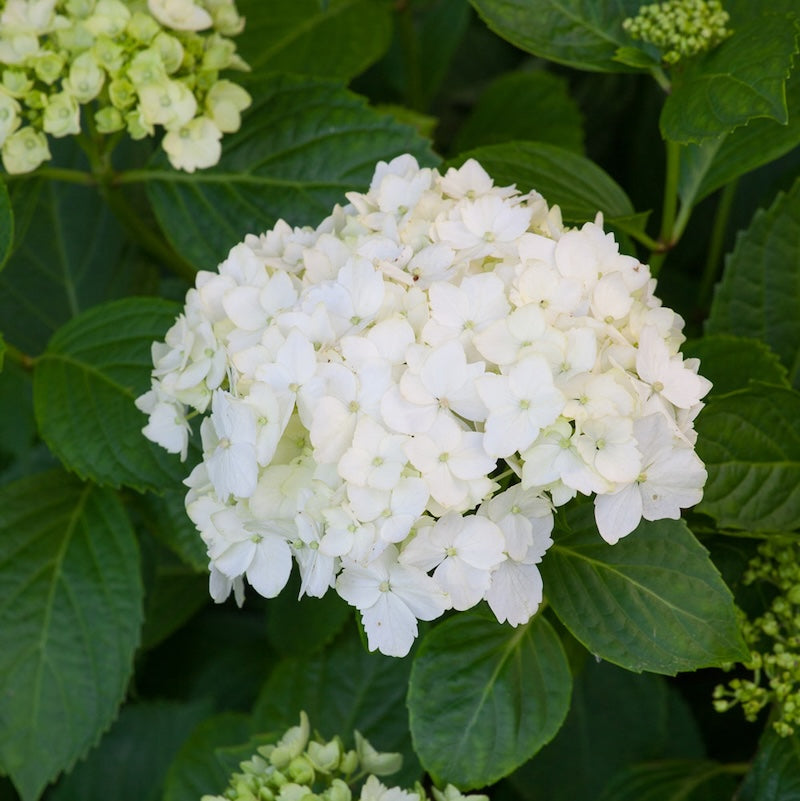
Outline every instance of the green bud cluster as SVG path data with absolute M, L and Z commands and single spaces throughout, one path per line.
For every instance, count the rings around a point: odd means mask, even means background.
M 760 546 L 757 554 L 749 563 L 743 579 L 746 584 L 761 581 L 773 586 L 778 592 L 763 615 L 750 620 L 740 612 L 740 626 L 745 641 L 751 650 L 751 656 L 744 666 L 753 673 L 753 679 L 734 679 L 725 686 L 720 685 L 714 689 L 714 708 L 721 713 L 740 704 L 747 720 L 754 722 L 761 710 L 770 705 L 774 705 L 772 726 L 780 736 L 791 736 L 800 722 L 800 542 L 775 539 Z
M 712 49 L 732 33 L 726 27 L 730 16 L 723 9 L 720 0 L 667 0 L 667 2 L 642 5 L 637 16 L 624 20 L 623 27 L 633 38 L 650 43 L 661 50 L 663 62 L 670 67 L 682 60 Z
M 161 144 L 174 167 L 189 171 L 214 165 L 220 157 L 222 134 L 239 130 L 241 112 L 252 103 L 248 92 L 218 75 L 224 69 L 248 70 L 230 37 L 242 31 L 244 21 L 230 0 L 0 0 L 0 155 L 7 173 L 29 173 L 51 157 L 47 136 L 60 137 L 81 133 L 82 109 L 93 130 L 106 135 L 126 132 L 135 139 L 155 135 L 158 125 L 166 132 Z
M 339 736 L 327 741 L 316 735 L 312 739 L 309 721 L 305 712 L 300 712 L 300 725 L 289 729 L 277 743 L 260 746 L 250 759 L 240 763 L 240 771 L 232 775 L 227 788 L 222 795 L 204 795 L 200 801 L 354 801 L 354 788 L 360 787 L 359 801 L 488 801 L 487 796 L 477 795 L 464 796 L 453 785 L 447 785 L 443 791 L 433 788 L 431 800 L 419 782 L 409 791 L 396 787 L 388 788 L 376 778 L 394 773 L 402 766 L 402 756 L 397 753 L 378 753 L 360 733 L 355 732 L 355 749 L 346 750 Z

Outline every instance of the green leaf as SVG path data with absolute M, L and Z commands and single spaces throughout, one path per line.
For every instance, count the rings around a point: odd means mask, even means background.
M 10 198 L 4 182 L 0 179 L 0 271 L 4 267 L 12 251 L 14 242 L 14 217 Z
M 756 118 L 769 118 L 786 125 L 788 118 L 785 83 L 792 67 L 792 59 L 797 50 L 797 32 L 793 18 L 786 15 L 764 13 L 750 23 L 739 27 L 732 36 L 706 55 L 688 63 L 665 101 L 660 120 L 663 138 L 680 143 L 699 142 L 728 133 Z
M 121 229 L 95 189 L 50 181 L 40 191 L 30 224 L 0 277 L 0 317 L 7 340 L 28 354 L 39 354 L 55 330 L 85 309 L 95 304 L 128 293 L 132 280 L 122 259 L 124 241 Z
M 178 752 L 167 773 L 164 789 L 163 801 L 197 801 L 204 795 L 221 793 L 227 786 L 230 775 L 238 770 L 238 761 L 227 754 L 222 747 L 238 745 L 247 741 L 253 733 L 253 723 L 248 715 L 227 713 L 209 718 L 198 725 Z
M 446 166 L 460 166 L 469 158 L 477 159 L 498 185 L 516 184 L 523 193 L 532 189 L 539 191 L 550 205 L 559 204 L 565 222 L 582 223 L 594 219 L 598 211 L 603 212 L 607 224 L 633 216 L 634 210 L 630 200 L 621 187 L 599 167 L 585 157 L 550 144 L 535 142 L 514 142 L 478 148 L 461 154 Z
M 67 776 L 63 778 L 48 797 L 48 801 L 107 801 L 110 795 L 116 801 L 159 801 L 167 769 L 183 743 L 197 725 L 208 713 L 208 703 L 201 700 L 188 703 L 160 701 L 139 703 L 123 707 L 118 719 L 97 747 Z
M 315 0 L 270 0 L 269 4 L 260 0 L 238 0 L 237 7 L 246 18 L 245 30 L 236 39 L 237 50 L 252 68 L 254 75 L 262 75 L 268 71 L 289 72 L 347 80 L 360 73 L 380 57 L 389 45 L 392 25 L 390 4 L 371 0 L 332 0 L 323 7 Z
M 533 140 L 555 144 L 565 149 L 583 154 L 582 117 L 575 101 L 570 97 L 566 79 L 544 71 L 508 73 L 495 80 L 481 95 L 471 114 L 459 132 L 453 144 L 453 150 L 457 152 L 480 146 L 519 140 Z
M 665 520 L 646 522 L 613 546 L 602 541 L 595 527 L 592 505 L 587 503 L 558 512 L 557 521 L 559 534 L 541 564 L 545 595 L 563 624 L 592 654 L 633 671 L 649 671 L 669 675 L 741 659 L 749 654 L 739 634 L 732 597 L 705 551 L 682 521 Z
M 300 582 L 298 571 L 293 571 L 289 584 L 276 598 L 269 600 L 268 609 L 267 636 L 272 646 L 282 655 L 299 657 L 308 656 L 319 650 L 333 640 L 343 627 L 352 614 L 352 608 L 333 592 L 328 592 L 321 599 L 305 595 L 299 598 Z
M 556 738 L 509 778 L 524 799 L 554 801 L 594 801 L 603 787 L 621 770 L 639 761 L 665 756 L 676 757 L 703 756 L 702 741 L 684 701 L 665 679 L 649 674 L 636 674 L 590 658 L 575 679 L 569 713 Z
M 796 528 L 800 519 L 800 393 L 793 390 L 754 382 L 749 388 L 711 399 L 697 420 L 696 429 L 698 433 L 697 453 L 707 466 L 708 478 L 703 499 L 698 509 L 714 518 L 720 526 L 763 531 L 783 531 Z
M 463 789 L 482 787 L 507 775 L 528 759 L 553 737 L 562 725 L 569 707 L 571 684 L 570 671 L 561 643 L 550 625 L 541 615 L 517 629 L 501 625 L 486 612 L 467 611 L 454 616 L 432 629 L 424 638 L 414 661 L 408 695 L 411 729 L 416 751 L 423 765 L 437 783 L 450 782 Z
M 343 89 L 337 82 L 277 74 L 250 88 L 255 99 L 238 133 L 225 138 L 222 158 L 216 167 L 190 175 L 168 168 L 163 155 L 156 158 L 147 189 L 159 222 L 175 248 L 188 260 L 202 269 L 211 269 L 223 259 L 230 248 L 250 233 L 259 233 L 271 228 L 280 217 L 294 225 L 317 224 L 329 215 L 335 203 L 344 202 L 345 191 L 367 188 L 377 162 L 409 151 L 427 165 L 436 161 L 427 144 L 413 129 L 367 107 L 365 100 Z
M 783 738 L 777 735 L 772 729 L 768 728 L 760 744 L 750 772 L 745 781 L 740 793 L 740 801 L 800 801 L 800 734 L 796 733 L 792 736 Z
M 680 347 L 685 358 L 699 358 L 701 362 L 699 372 L 713 383 L 712 394 L 719 395 L 746 388 L 751 381 L 756 381 L 788 387 L 787 372 L 776 354 L 765 344 L 759 340 L 723 334 L 712 334 L 699 339 L 689 340 Z
M 287 658 L 278 664 L 263 687 L 253 713 L 256 731 L 282 731 L 297 724 L 300 710 L 307 711 L 312 727 L 326 737 L 342 736 L 347 746 L 352 747 L 354 729 L 358 729 L 380 752 L 402 752 L 404 757 L 402 772 L 392 777 L 393 782 L 411 784 L 421 776 L 421 770 L 410 741 L 407 714 L 404 703 L 411 661 L 398 659 L 364 651 L 353 626 L 349 627 L 332 645 L 316 655 L 306 658 Z
M 719 188 L 740 176 L 779 158 L 800 144 L 800 72 L 794 71 L 787 83 L 786 89 L 787 97 L 788 119 L 786 125 L 771 119 L 754 119 L 730 133 L 713 140 L 709 140 L 700 145 L 687 145 L 681 157 L 680 194 L 684 203 L 695 204 Z
M 182 560 L 186 564 L 192 567 L 198 573 L 206 574 L 209 561 L 206 548 L 195 525 L 187 515 L 185 505 L 185 492 L 181 489 L 169 489 L 161 496 L 149 494 L 144 498 L 144 507 L 147 513 L 147 524 L 152 534 Z
M 788 193 L 779 195 L 769 210 L 758 212 L 747 231 L 738 238 L 734 251 L 727 260 L 723 278 L 716 290 L 706 330 L 709 334 L 724 333 L 761 339 L 779 356 L 789 372 L 789 379 L 794 387 L 800 387 L 800 287 L 797 277 L 800 272 L 800 178 Z
M 177 458 L 143 437 L 141 430 L 148 420 L 134 405 L 134 399 L 149 388 L 151 364 L 150 347 L 153 340 L 162 340 L 178 310 L 174 304 L 156 298 L 129 298 L 95 307 L 66 324 L 54 335 L 45 352 L 37 361 L 34 376 L 34 407 L 41 435 L 64 464 L 82 478 L 90 478 L 98 483 L 117 487 L 124 485 L 142 491 L 146 489 L 161 491 L 164 487 L 177 485 L 189 471 Z
M 707 760 L 669 760 L 638 765 L 617 776 L 600 797 L 600 801 L 730 801 L 738 783 L 736 776 L 731 774 L 725 765 Z
M 0 490 L 0 690 L 0 770 L 10 776 L 24 801 L 33 801 L 53 778 L 89 749 L 113 720 L 132 671 L 132 661 L 142 619 L 142 594 L 136 538 L 119 499 L 111 492 L 80 482 L 58 470 L 15 482 Z
M 579 69 L 606 72 L 629 72 L 631 67 L 615 60 L 618 48 L 631 46 L 632 41 L 622 28 L 623 19 L 636 15 L 641 4 L 640 0 L 611 0 L 607 2 L 592 0 L 469 0 L 490 28 L 502 37 L 518 47 L 540 57 Z

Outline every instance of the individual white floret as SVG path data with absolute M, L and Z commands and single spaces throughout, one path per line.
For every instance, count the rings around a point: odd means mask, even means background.
M 440 616 L 449 605 L 449 600 L 433 579 L 421 570 L 397 563 L 397 549 L 390 544 L 381 555 L 367 566 L 347 565 L 337 579 L 336 590 L 341 597 L 360 611 L 370 650 L 379 650 L 386 655 L 405 656 L 409 651 L 418 631 L 417 620 L 431 620 Z
M 435 568 L 433 578 L 450 597 L 453 608 L 459 610 L 469 609 L 480 601 L 489 588 L 491 571 L 506 558 L 504 553 L 505 541 L 498 525 L 486 517 L 475 515 L 465 516 L 451 512 L 439 519 L 433 526 L 421 530 L 404 548 L 399 557 L 401 563 L 415 566 L 427 572 Z
M 681 510 L 700 502 L 707 474 L 702 463 L 688 443 L 675 437 L 663 415 L 655 414 L 637 420 L 634 427 L 637 444 L 642 454 L 642 467 L 637 479 L 613 494 L 599 495 L 595 498 L 595 515 L 599 532 L 607 542 L 613 544 L 636 528 L 642 518 L 652 521 L 665 518 L 679 519 Z

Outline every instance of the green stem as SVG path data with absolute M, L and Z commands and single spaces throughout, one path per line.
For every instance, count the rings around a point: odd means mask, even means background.
M 3 180 L 7 183 L 38 178 L 44 178 L 64 182 L 89 186 L 95 185 L 96 181 L 92 174 L 81 170 L 48 166 L 43 166 L 31 173 L 3 175 Z
M 710 303 L 713 290 L 721 265 L 726 231 L 730 213 L 738 185 L 738 178 L 725 185 L 719 199 L 715 215 L 706 262 L 700 285 L 698 297 L 698 307 L 704 311 Z
M 652 252 L 659 251 L 661 247 L 660 243 L 655 239 L 649 236 L 646 232 L 631 228 L 624 229 L 620 227 L 621 230 L 633 239 L 646 247 Z
M 676 219 L 678 204 L 678 189 L 680 174 L 680 147 L 678 143 L 666 140 L 666 170 L 663 200 L 661 227 L 659 237 L 659 250 L 655 252 L 650 262 L 650 268 L 653 276 L 657 276 L 668 250 L 672 248 L 677 242 L 676 229 Z
M 24 353 L 13 345 L 5 341 L 4 357 L 10 361 L 15 363 L 25 370 L 28 371 L 32 370 L 36 362 L 36 358 Z

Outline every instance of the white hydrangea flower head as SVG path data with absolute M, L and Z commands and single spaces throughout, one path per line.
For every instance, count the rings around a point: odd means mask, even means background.
M 351 192 L 317 228 L 293 228 L 284 222 L 235 246 L 216 272 L 201 272 L 165 342 L 153 345 L 153 383 L 136 404 L 150 417 L 144 435 L 185 458 L 192 414 L 206 415 L 200 424 L 203 460 L 188 479 L 187 510 L 208 549 L 213 599 L 241 598 L 246 583 L 268 598 L 280 591 L 297 561 L 303 594 L 319 597 L 332 589 L 360 612 L 370 648 L 401 657 L 412 648 L 420 620 L 433 620 L 448 609 L 465 610 L 485 601 L 500 623 L 522 626 L 536 614 L 546 592 L 538 567 L 552 543 L 554 512 L 577 495 L 593 496 L 599 535 L 612 545 L 646 520 L 673 518 L 700 500 L 707 473 L 694 451 L 693 421 L 711 384 L 698 374 L 698 361 L 681 357 L 682 319 L 659 303 L 647 266 L 623 254 L 598 218 L 571 230 L 538 193 L 496 186 L 481 165 L 471 160 L 442 174 L 405 155 L 377 166 L 367 193 Z M 236 105 L 223 86 L 217 99 Z

